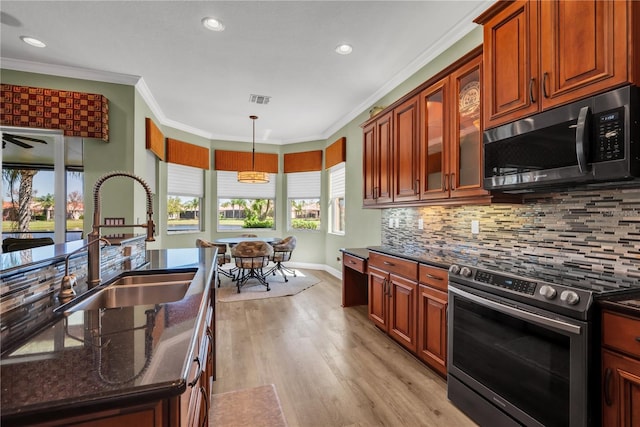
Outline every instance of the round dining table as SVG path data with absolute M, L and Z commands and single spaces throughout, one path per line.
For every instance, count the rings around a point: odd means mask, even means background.
M 238 236 L 236 237 L 232 237 L 215 239 L 213 243 L 235 245 L 243 241 L 263 241 L 267 243 L 272 243 L 277 242 L 283 239 L 279 237 L 244 237 Z

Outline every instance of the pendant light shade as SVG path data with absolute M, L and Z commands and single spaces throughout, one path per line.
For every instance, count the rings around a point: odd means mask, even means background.
M 269 174 L 266 172 L 256 171 L 255 168 L 255 120 L 259 118 L 253 114 L 250 118 L 253 122 L 252 155 L 252 165 L 251 170 L 245 171 L 239 171 L 237 174 L 237 181 L 241 183 L 269 183 Z

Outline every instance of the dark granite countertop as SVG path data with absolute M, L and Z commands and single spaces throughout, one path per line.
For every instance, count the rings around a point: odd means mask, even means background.
M 368 260 L 369 254 L 369 250 L 365 248 L 341 248 L 340 251 L 354 256 L 358 258 L 360 258 L 364 260 Z
M 170 303 L 74 312 L 67 316 L 61 314 L 48 326 L 38 334 L 2 356 L 0 360 L 2 423 L 55 414 L 60 415 L 117 406 L 134 398 L 136 402 L 178 395 L 186 390 L 187 376 L 196 339 L 194 329 L 206 314 L 207 301 L 203 296 L 208 294 L 215 270 L 215 249 L 184 249 L 148 250 L 149 262 L 145 270 L 177 271 L 186 270 L 197 271 L 183 300 Z
M 62 244 L 48 245 L 20 251 L 0 253 L 0 276 L 7 274 L 13 274 L 21 270 L 34 268 L 34 266 L 41 266 L 53 264 L 62 260 L 69 254 L 87 244 L 87 239 L 67 242 Z M 105 236 L 113 246 L 121 245 L 144 238 L 146 235 L 123 234 L 115 236 Z

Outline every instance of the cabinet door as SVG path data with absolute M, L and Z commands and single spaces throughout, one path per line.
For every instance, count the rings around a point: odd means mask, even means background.
M 450 142 L 450 134 L 447 130 L 449 125 L 448 116 L 448 111 L 445 107 L 445 99 L 448 99 L 448 78 L 444 78 L 422 92 L 420 96 L 421 122 L 421 130 L 420 135 L 422 148 L 420 166 L 420 196 L 422 200 L 447 198 L 449 193 L 445 189 L 445 181 L 448 182 L 449 177 L 447 169 L 448 163 L 445 154 L 445 146 Z
M 541 33 L 541 70 L 543 101 L 543 108 L 547 108 L 575 100 L 623 83 L 628 80 L 627 69 L 628 54 L 627 41 L 627 2 L 595 0 L 573 1 L 554 1 L 540 1 L 541 15 L 540 23 Z
M 418 114 L 419 108 L 419 97 L 415 96 L 397 107 L 393 111 L 394 122 L 393 124 L 394 136 L 393 165 L 394 163 L 393 182 L 393 200 L 396 202 L 419 200 L 419 157 L 420 153 L 419 124 Z
M 418 343 L 417 354 L 421 359 L 443 375 L 446 375 L 447 341 L 447 308 L 448 304 L 447 293 L 420 284 L 418 299 Z
M 640 361 L 623 356 L 605 349 L 603 353 L 603 383 L 602 387 L 603 403 L 603 426 L 612 427 L 634 427 L 640 425 Z
M 390 290 L 389 295 L 389 308 L 388 331 L 389 335 L 408 349 L 415 353 L 417 348 L 417 290 L 418 286 L 416 282 L 391 274 L 389 277 Z
M 482 140 L 480 115 L 481 111 L 481 84 L 481 77 L 482 57 L 478 56 L 451 74 L 451 84 L 454 91 L 450 106 L 452 113 L 453 121 L 451 129 L 452 133 L 448 157 L 449 161 L 449 185 L 450 197 L 460 197 L 479 196 L 488 194 L 482 187 Z
M 376 153 L 375 166 L 377 169 L 377 175 L 375 181 L 376 186 L 375 191 L 376 203 L 388 203 L 392 201 L 392 140 L 393 136 L 392 119 L 392 112 L 390 112 L 376 120 L 376 129 L 375 134 L 376 140 L 375 149 Z
M 540 108 L 539 90 L 540 82 L 538 75 L 538 12 L 537 3 L 519 0 L 511 4 L 484 24 L 484 61 L 488 71 L 484 77 L 484 88 L 483 104 L 485 128 L 493 127 L 538 112 Z
M 369 317 L 377 326 L 386 331 L 387 329 L 388 307 L 388 301 L 387 297 L 388 291 L 388 274 L 383 271 L 369 266 L 368 308 L 368 313 Z
M 374 122 L 366 126 L 363 130 L 363 182 L 364 186 L 363 191 L 363 205 L 372 205 L 376 203 L 376 169 L 377 169 L 376 164 L 376 123 Z

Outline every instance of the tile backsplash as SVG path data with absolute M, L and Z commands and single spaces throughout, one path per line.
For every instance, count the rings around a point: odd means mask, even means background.
M 422 248 L 436 245 L 470 251 L 487 256 L 520 257 L 548 263 L 571 264 L 587 267 L 591 270 L 640 277 L 640 189 L 625 189 L 621 190 L 577 191 L 567 193 L 554 193 L 527 200 L 524 204 L 503 204 L 485 205 L 395 208 L 385 209 L 382 214 L 382 245 L 418 251 Z M 479 234 L 472 234 L 472 220 L 479 223 Z M 419 228 L 421 218 L 423 230 Z

